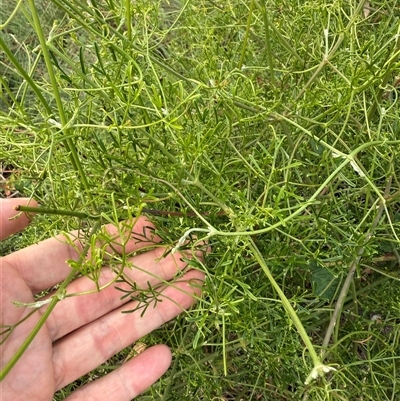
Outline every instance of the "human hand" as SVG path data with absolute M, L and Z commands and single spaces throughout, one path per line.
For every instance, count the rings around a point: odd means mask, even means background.
M 161 295 L 162 301 L 148 307 L 142 318 L 140 311 L 124 314 L 120 312 L 134 309 L 135 302 L 121 299 L 122 293 L 112 285 L 92 294 L 66 298 L 58 303 L 28 348 L 2 382 L 0 390 L 3 401 L 33 400 L 38 401 L 52 400 L 55 392 L 98 366 L 115 354 L 135 341 L 176 316 L 195 302 L 203 277 L 200 272 L 192 270 L 185 273 L 180 281 L 163 289 Z M 17 307 L 11 302 L 16 301 L 28 303 L 34 302 L 34 295 L 63 281 L 72 271 L 66 260 L 78 260 L 78 252 L 66 242 L 65 237 L 59 236 L 44 241 L 8 255 L 0 259 L 0 280 L 1 302 L 0 324 L 4 326 L 17 324 L 33 310 L 26 307 Z M 157 345 L 146 350 L 107 375 L 80 388 L 67 397 L 67 401 L 78 400 L 131 400 L 155 382 L 170 367 L 171 353 L 166 345 Z M 160 247 L 129 258 L 133 265 L 140 268 L 125 269 L 124 274 L 137 284 L 137 288 L 147 288 L 149 282 L 153 288 L 162 281 L 171 280 L 179 270 L 186 267 L 186 263 L 176 254 L 160 258 L 166 248 Z M 1 346 L 1 369 L 3 369 L 35 326 L 47 306 L 45 306 L 17 326 Z M 26 227 L 30 220 L 23 214 L 15 220 L 7 219 L 16 214 L 14 207 L 19 204 L 26 204 L 26 199 L 2 199 L 0 203 L 0 240 Z M 153 225 L 143 217 L 139 217 L 131 233 L 139 235 L 144 232 L 151 241 L 140 242 L 131 235 L 124 250 L 129 253 L 160 241 L 153 233 Z M 91 290 L 95 288 L 94 282 L 85 277 L 81 277 L 68 284 L 67 294 Z M 115 273 L 104 266 L 98 284 L 103 285 L 115 278 Z M 123 240 L 114 226 L 110 225 L 104 227 L 121 244 Z M 124 287 L 124 283 L 118 283 L 118 287 Z M 31 201 L 30 206 L 35 206 L 35 202 Z

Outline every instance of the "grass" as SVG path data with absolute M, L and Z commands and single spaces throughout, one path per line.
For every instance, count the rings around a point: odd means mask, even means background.
M 205 262 L 192 261 L 191 266 L 207 273 L 203 296 L 195 308 L 143 339 L 142 344 L 168 343 L 175 356 L 170 371 L 139 400 L 397 400 L 400 380 L 399 349 L 400 294 L 399 290 L 400 158 L 399 93 L 400 9 L 395 0 L 343 2 L 264 0 L 216 2 L 209 0 L 180 2 L 51 0 L 22 2 L 2 10 L 0 45 L 2 52 L 0 162 L 10 172 L 5 189 L 36 198 L 44 208 L 25 236 L 8 245 L 14 249 L 54 233 L 80 227 L 89 233 L 98 222 L 117 221 L 138 213 L 149 214 L 166 243 L 174 247 L 193 233 L 200 239 L 208 238 L 213 250 Z M 109 372 L 135 353 L 135 347 L 125 350 L 90 374 L 60 391 L 54 399 L 62 399 L 76 387 Z M 96 268 L 90 271 L 76 265 L 79 272 L 96 277 Z M 19 8 L 5 27 L 4 23 L 14 6 Z M 53 18 L 45 18 L 42 10 L 47 10 Z

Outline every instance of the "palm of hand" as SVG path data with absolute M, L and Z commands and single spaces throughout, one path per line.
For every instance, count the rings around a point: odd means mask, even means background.
M 1 390 L 4 401 L 13 400 L 51 400 L 54 392 L 90 371 L 130 344 L 174 317 L 193 304 L 195 295 L 199 294 L 199 285 L 203 277 L 199 271 L 188 271 L 174 287 L 167 287 L 162 290 L 163 300 L 154 307 L 149 307 L 142 319 L 140 313 L 122 314 L 122 310 L 133 310 L 134 302 L 121 301 L 121 293 L 112 286 L 89 295 L 68 298 L 58 303 L 30 345 L 3 381 Z M 69 274 L 71 269 L 65 261 L 69 259 L 77 259 L 77 252 L 62 237 L 47 240 L 14 253 L 1 259 L 1 325 L 14 325 L 30 313 L 32 309 L 14 306 L 13 301 L 31 303 L 35 294 L 60 282 Z M 98 399 L 130 400 L 148 387 L 164 373 L 171 361 L 171 355 L 167 346 L 159 345 L 148 349 L 106 376 L 75 391 L 67 400 Z M 171 280 L 178 270 L 185 268 L 186 263 L 177 257 L 170 256 L 159 259 L 165 250 L 161 247 L 133 257 L 131 261 L 138 269 L 130 269 L 124 273 L 141 288 L 157 285 L 162 280 Z M 35 326 L 46 307 L 44 306 L 14 328 L 2 346 L 1 357 L 1 370 L 5 367 Z M 0 238 L 25 227 L 29 220 L 24 216 L 16 220 L 7 221 L 8 217 L 16 213 L 12 210 L 13 204 L 20 204 L 21 200 L 6 201 L 2 200 L 0 212 Z M 67 294 L 95 289 L 94 283 L 84 276 L 72 282 L 67 288 Z M 146 232 L 146 237 L 151 238 L 152 224 L 143 218 L 139 218 L 134 227 L 133 234 Z M 136 239 L 132 234 L 126 245 L 126 253 L 150 244 Z M 100 286 L 110 282 L 116 275 L 107 268 L 103 268 L 100 279 Z M 118 240 L 118 232 L 115 227 L 107 226 L 106 230 Z M 150 242 L 159 241 L 155 236 Z

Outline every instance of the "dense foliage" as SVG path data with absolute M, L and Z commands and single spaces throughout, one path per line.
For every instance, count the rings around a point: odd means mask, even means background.
M 262 0 L 215 2 L 210 0 L 192 1 L 64 0 L 28 1 L 9 4 L 2 10 L 0 100 L 0 163 L 13 174 L 7 176 L 7 189 L 38 199 L 44 210 L 30 229 L 22 246 L 54 232 L 79 227 L 88 232 L 99 217 L 105 222 L 121 220 L 138 213 L 149 214 L 167 244 L 173 247 L 184 237 L 195 247 L 196 238 L 209 240 L 213 250 L 204 263 L 192 260 L 191 266 L 207 273 L 203 297 L 195 308 L 144 339 L 143 344 L 166 342 L 174 352 L 174 363 L 166 376 L 138 400 L 394 400 L 398 392 L 400 295 L 399 291 L 400 177 L 399 69 L 400 65 L 400 8 L 395 0 L 367 2 Z M 80 382 L 84 383 L 116 367 L 132 350 L 126 350 Z M 329 371 L 304 384 L 318 360 L 338 371 Z M 81 383 L 74 383 L 57 395 L 60 399 Z M 81 273 L 96 277 L 95 272 L 82 269 Z

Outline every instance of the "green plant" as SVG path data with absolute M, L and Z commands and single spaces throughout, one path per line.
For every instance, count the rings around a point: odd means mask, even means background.
M 354 400 L 362 392 L 366 400 L 395 399 L 399 377 L 398 329 L 399 199 L 399 134 L 398 79 L 400 44 L 399 8 L 394 0 L 375 2 L 301 2 L 253 0 L 249 3 L 234 0 L 221 4 L 210 0 L 162 3 L 158 2 L 51 0 L 58 19 L 50 26 L 44 25 L 34 1 L 17 2 L 18 11 L 2 31 L 0 46 L 6 57 L 2 69 L 15 78 L 12 86 L 3 78 L 0 159 L 16 171 L 12 182 L 20 191 L 39 200 L 42 206 L 35 228 L 45 237 L 49 231 L 81 228 L 90 235 L 102 222 L 116 222 L 144 212 L 153 218 L 161 236 L 173 251 L 189 241 L 189 246 L 207 238 L 213 249 L 205 263 L 191 260 L 191 266 L 207 273 L 203 297 L 195 309 L 143 340 L 147 344 L 165 341 L 174 349 L 175 359 L 169 374 L 140 399 L 266 399 Z M 15 57 L 7 30 L 19 18 L 24 18 L 36 35 L 21 61 Z M 128 355 L 128 350 L 96 372 L 104 374 Z

